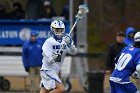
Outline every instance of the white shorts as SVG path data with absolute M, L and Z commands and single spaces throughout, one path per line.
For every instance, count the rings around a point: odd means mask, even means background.
M 61 83 L 62 83 L 62 82 L 56 73 L 53 72 L 49 70 L 41 70 L 40 73 L 41 77 L 41 81 L 40 86 L 41 88 L 42 85 L 48 90 L 54 89 L 56 86 L 56 82 Z

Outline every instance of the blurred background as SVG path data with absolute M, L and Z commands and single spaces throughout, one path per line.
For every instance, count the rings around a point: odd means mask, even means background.
M 61 20 L 65 23 L 66 29 L 66 33 L 68 33 L 72 26 L 75 21 L 75 15 L 77 14 L 79 5 L 85 3 L 89 8 L 89 12 L 83 19 L 79 21 L 74 30 L 72 34 L 75 43 L 78 49 L 78 54 L 74 56 L 68 55 L 67 56 L 62 67 L 61 76 L 63 82 L 65 86 L 65 91 L 71 93 L 110 93 L 110 89 L 108 80 L 109 80 L 110 71 L 106 67 L 106 60 L 108 51 L 110 44 L 116 42 L 116 33 L 120 31 L 125 33 L 128 27 L 134 27 L 135 31 L 139 31 L 140 25 L 139 26 L 140 17 L 139 19 L 140 13 L 140 0 L 0 0 L 0 93 L 6 92 L 10 93 L 21 92 L 27 93 L 31 91 L 31 82 L 30 72 L 25 67 L 22 59 L 23 55 L 23 47 L 24 43 L 30 40 L 31 32 L 33 31 L 37 33 L 37 38 L 43 43 L 50 35 L 50 24 L 53 20 L 57 19 Z M 35 93 L 39 91 L 39 84 L 40 78 L 38 77 L 34 79 L 37 89 Z M 40 67 L 40 65 L 36 65 L 36 67 Z M 35 75 L 39 76 L 39 73 Z M 139 83 L 136 84 L 139 86 Z M 133 82 L 136 83 L 136 81 Z

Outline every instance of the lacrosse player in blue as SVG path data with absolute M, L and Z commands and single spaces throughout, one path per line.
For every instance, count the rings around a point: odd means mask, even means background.
M 131 76 L 135 79 L 139 79 L 140 77 L 140 32 L 137 32 L 134 37 L 134 46 L 129 46 L 124 48 L 118 56 L 117 58 L 116 56 L 115 63 L 116 65 L 114 70 L 110 77 L 110 83 L 111 89 L 111 93 L 139 93 L 139 91 L 136 87 L 130 80 L 130 76 Z

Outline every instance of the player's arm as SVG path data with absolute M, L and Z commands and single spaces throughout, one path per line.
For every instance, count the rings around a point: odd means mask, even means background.
M 136 66 L 136 70 L 133 74 L 132 72 L 132 75 L 131 75 L 133 79 L 140 79 L 140 64 Z
M 140 65 L 139 63 L 136 67 L 136 71 L 132 74 L 132 78 L 136 79 L 140 79 Z
M 66 35 L 63 37 L 63 39 L 65 42 L 67 46 L 68 53 L 72 54 L 76 54 L 77 53 L 77 49 L 73 43 L 73 41 L 71 37 L 72 36 Z
M 74 44 L 70 44 L 72 45 L 69 47 L 68 46 L 68 51 L 69 53 L 74 55 L 75 54 L 77 53 L 77 49 Z
M 56 58 L 57 60 L 58 54 L 53 54 L 53 50 L 51 46 L 52 46 L 51 43 L 50 44 L 48 40 L 46 40 L 42 47 L 43 53 L 42 52 L 43 58 L 45 61 L 46 62 L 50 63 L 54 63 L 55 61 Z
M 134 65 L 136 65 L 136 71 L 132 74 L 132 78 L 136 79 L 140 79 L 140 57 L 139 59 L 140 53 L 138 53 L 135 58 L 134 63 L 135 61 Z

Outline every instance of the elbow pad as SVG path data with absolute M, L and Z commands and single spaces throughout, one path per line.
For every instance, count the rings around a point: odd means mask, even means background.
M 69 48 L 69 53 L 72 54 L 76 54 L 77 52 L 77 47 L 76 49 L 75 45 L 72 44 Z

